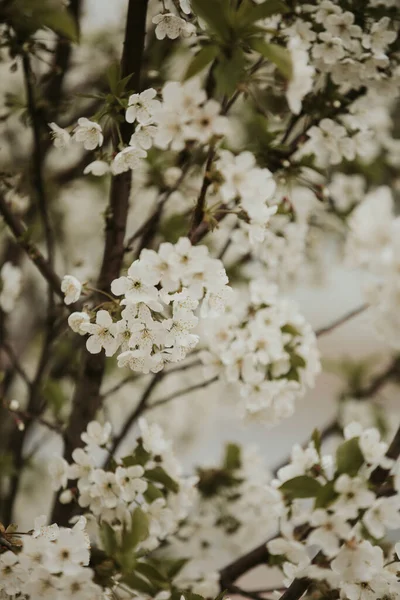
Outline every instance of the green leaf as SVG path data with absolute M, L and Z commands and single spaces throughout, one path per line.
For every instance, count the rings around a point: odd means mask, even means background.
M 303 368 L 306 366 L 306 362 L 304 358 L 298 354 L 292 353 L 290 356 L 291 364 L 294 369 Z
M 191 78 L 199 73 L 208 65 L 215 59 L 219 52 L 218 46 L 213 45 L 209 45 L 203 47 L 194 57 L 190 63 L 186 71 L 184 78 L 186 80 Z
M 117 88 L 121 73 L 120 64 L 118 63 L 114 63 L 107 69 L 106 74 L 107 79 L 111 93 L 115 95 L 117 94 Z
M 230 30 L 228 13 L 224 9 L 226 8 L 223 3 L 217 0 L 191 0 L 192 9 L 195 14 L 206 23 L 209 28 L 213 31 L 220 40 L 225 42 L 229 40 Z
M 148 486 L 146 490 L 143 495 L 147 502 L 151 503 L 158 498 L 160 498 L 164 497 L 162 491 L 153 484 L 150 482 L 148 482 Z
M 157 592 L 157 587 L 154 586 L 149 582 L 135 573 L 128 573 L 120 580 L 132 589 L 140 592 L 153 598 Z
M 223 464 L 223 468 L 229 470 L 229 471 L 233 470 L 240 469 L 241 465 L 241 448 L 236 444 L 230 443 L 226 445 L 224 460 Z
M 54 8 L 54 9 L 44 14 L 41 20 L 43 26 L 48 28 L 72 41 L 77 42 L 78 40 L 78 31 L 76 23 L 69 11 L 66 9 L 62 10 Z
M 312 434 L 311 438 L 314 444 L 316 450 L 319 455 L 321 454 L 321 436 L 320 431 L 316 428 L 315 428 Z
M 364 457 L 360 449 L 358 438 L 353 438 L 346 441 L 338 447 L 336 454 L 336 458 L 337 474 L 343 474 L 345 473 L 351 476 L 355 476 L 358 472 L 360 468 L 364 463 Z
M 169 559 L 163 560 L 163 566 L 165 571 L 167 575 L 170 580 L 175 578 L 187 563 L 189 559 L 185 558 L 174 560 Z
M 247 10 L 245 15 L 243 15 L 243 24 L 245 25 L 254 23 L 259 20 L 267 18 L 275 14 L 282 14 L 287 13 L 289 9 L 282 1 L 278 0 L 267 0 L 262 3 L 257 5 L 253 5 L 250 9 Z
M 39 29 L 48 28 L 60 35 L 72 41 L 78 41 L 78 30 L 76 22 L 69 10 L 57 5 L 51 0 L 15 0 L 6 6 L 2 15 L 2 19 L 7 22 L 22 36 L 29 36 L 35 33 Z
M 115 553 L 118 547 L 118 544 L 115 532 L 113 528 L 107 522 L 103 522 L 100 529 L 100 535 L 103 546 L 105 551 L 108 555 L 112 557 Z
M 165 470 L 161 467 L 156 467 L 153 469 L 145 471 L 145 477 L 150 480 L 162 484 L 165 488 L 174 493 L 178 493 L 179 489 L 178 483 L 167 474 Z
M 315 479 L 311 477 L 305 475 L 301 475 L 293 478 L 283 483 L 279 488 L 284 494 L 290 498 L 307 498 L 316 497 L 319 493 L 322 487 L 321 483 L 320 483 Z
M 230 96 L 236 89 L 238 84 L 244 79 L 245 75 L 246 60 L 242 51 L 240 48 L 235 48 L 229 58 L 225 56 L 219 59 L 214 71 L 214 75 L 217 83 L 218 94 Z
M 275 44 L 266 42 L 261 39 L 253 39 L 249 42 L 254 51 L 259 53 L 265 58 L 276 65 L 278 69 L 286 79 L 291 79 L 292 75 L 292 63 L 289 51 L 285 47 Z
M 135 572 L 148 579 L 150 582 L 162 587 L 168 582 L 168 578 L 167 578 L 154 566 L 147 563 L 141 563 L 137 562 L 135 566 Z
M 288 324 L 287 324 L 282 327 L 281 328 L 282 333 L 286 333 L 291 335 L 295 337 L 299 336 L 300 334 L 299 330 L 292 325 Z
M 149 522 L 147 514 L 139 507 L 133 512 L 132 517 L 131 526 L 129 530 L 125 530 L 123 535 L 122 548 L 122 552 L 132 552 L 137 546 L 141 542 L 147 538 L 149 534 Z
M 322 486 L 316 498 L 314 508 L 326 508 L 337 496 L 337 495 L 334 489 L 334 481 L 330 481 L 323 486 Z

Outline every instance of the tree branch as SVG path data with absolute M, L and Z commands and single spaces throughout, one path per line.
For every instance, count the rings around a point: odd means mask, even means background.
M 28 240 L 28 232 L 25 226 L 20 219 L 13 214 L 6 201 L 3 195 L 0 192 L 0 213 L 3 217 L 5 222 L 14 236 L 19 246 L 23 249 L 30 259 L 35 265 L 51 287 L 54 292 L 64 301 L 64 295 L 61 290 L 61 280 L 55 272 L 50 264 L 35 245 Z
M 144 410 L 147 411 L 151 410 L 167 403 L 175 399 L 185 395 L 203 388 L 217 381 L 220 377 L 216 376 L 208 380 L 195 384 L 183 389 L 177 391 L 163 398 L 156 400 L 151 404 L 147 405 Z
M 97 288 L 101 291 L 109 291 L 111 283 L 120 273 L 124 255 L 124 241 L 129 205 L 129 200 L 131 185 L 131 173 L 128 171 L 112 178 L 106 221 L 106 235 L 102 263 L 98 279 Z M 70 461 L 73 449 L 82 446 L 81 434 L 89 422 L 94 419 L 101 404 L 100 389 L 105 369 L 105 354 L 95 355 L 86 352 L 82 371 L 82 375 L 76 387 L 72 403 L 71 415 L 65 431 L 65 458 Z M 146 18 L 147 14 L 148 0 L 129 0 L 121 65 L 121 78 L 131 75 L 130 86 L 136 91 L 140 90 L 141 65 L 144 51 Z M 56 502 L 53 513 L 53 520 L 62 525 L 67 523 L 71 513 L 71 507 Z M 132 130 L 132 126 L 124 121 L 121 125 L 121 134 L 123 143 L 128 145 Z
M 119 434 L 114 439 L 111 446 L 109 458 L 107 460 L 105 468 L 108 466 L 110 460 L 115 454 L 120 445 L 127 435 L 135 422 L 146 409 L 147 402 L 151 395 L 155 387 L 156 387 L 163 377 L 163 372 L 159 372 L 153 376 L 148 385 L 145 389 L 135 409 L 126 420 Z
M 334 321 L 330 324 L 315 331 L 317 337 L 320 337 L 331 332 L 343 324 L 344 324 L 367 310 L 369 307 L 366 303 L 360 306 Z

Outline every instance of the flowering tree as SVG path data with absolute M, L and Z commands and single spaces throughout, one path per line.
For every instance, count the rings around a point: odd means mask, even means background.
M 400 154 L 396 110 L 400 80 L 399 5 L 397 0 L 226 0 L 127 0 L 124 31 L 93 39 L 85 30 L 84 0 L 3 0 L 0 4 L 1 29 L 0 322 L 0 598 L 38 598 L 197 600 L 235 594 L 254 599 L 390 600 L 400 597 L 400 549 L 392 532 L 400 528 L 400 433 L 376 397 L 386 382 L 399 380 L 400 218 L 395 216 Z M 365 310 L 388 349 L 378 365 L 346 364 L 347 380 L 334 421 L 307 444 L 294 446 L 289 459 L 270 474 L 255 448 L 228 443 L 221 460 L 189 470 L 182 466 L 188 442 L 196 436 L 207 444 L 207 425 L 201 426 L 200 413 L 213 414 L 225 402 L 243 425 L 253 420 L 271 428 L 290 416 L 321 370 L 317 339 Z M 290 296 L 296 284 L 323 271 L 326 246 L 349 268 L 362 269 L 368 278 L 364 305 L 315 332 Z M 241 589 L 239 578 L 259 565 L 265 565 L 264 590 Z M 337 441 L 329 454 L 324 441 L 334 433 Z M 280 575 L 280 583 L 269 585 L 271 571 Z

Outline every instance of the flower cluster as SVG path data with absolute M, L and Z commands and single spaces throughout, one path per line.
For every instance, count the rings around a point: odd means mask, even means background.
M 214 317 L 222 314 L 231 291 L 222 262 L 210 257 L 206 246 L 192 246 L 188 238 L 182 238 L 176 244 L 162 243 L 158 251 L 144 249 L 139 259 L 133 262 L 126 275 L 112 281 L 111 290 L 116 296 L 123 296 L 121 319 L 116 321 L 107 310 L 98 310 L 93 324 L 86 313 L 72 313 L 69 318 L 69 324 L 74 331 L 81 334 L 88 333 L 87 348 L 91 353 L 98 353 L 104 348 L 107 356 L 111 356 L 121 349 L 118 359 L 118 366 L 146 373 L 160 371 L 167 362 L 181 361 L 198 343 L 198 336 L 192 332 L 199 322 L 194 312 L 201 303 L 200 314 L 201 318 Z
M 400 323 L 398 313 L 400 297 L 400 284 L 398 276 L 400 265 L 400 249 L 399 244 L 400 218 L 394 216 L 394 203 L 390 189 L 386 187 L 380 187 L 369 192 L 351 214 L 348 221 L 350 231 L 347 242 L 346 253 L 350 265 L 365 268 L 372 278 L 366 288 L 366 297 L 372 308 L 374 322 L 378 332 L 395 348 L 399 348 L 399 339 Z
M 235 383 L 239 390 L 241 398 L 240 404 L 242 413 L 269 423 L 276 423 L 292 414 L 294 410 L 294 401 L 303 394 L 306 386 L 312 386 L 320 367 L 315 335 L 293 302 L 279 297 L 277 286 L 267 284 L 259 280 L 252 280 L 249 285 L 250 296 L 248 300 L 236 296 L 225 316 L 220 319 L 217 324 L 206 330 L 207 350 L 202 353 L 202 358 L 207 370 L 220 374 L 228 383 Z
M 217 185 L 216 191 L 223 204 L 239 208 L 245 212 L 246 217 L 239 220 L 240 227 L 243 231 L 251 246 L 264 242 L 267 235 L 267 230 L 271 217 L 277 212 L 277 204 L 272 200 L 277 187 L 271 172 L 267 169 L 258 167 L 254 155 L 247 151 L 234 156 L 229 150 L 221 150 L 215 167 L 219 171 L 222 183 Z
M 280 525 L 280 535 L 267 544 L 271 564 L 279 565 L 285 577 L 285 584 L 289 585 L 294 577 L 308 577 L 317 593 L 322 593 L 328 596 L 335 591 L 347 600 L 368 600 L 372 598 L 395 598 L 400 592 L 400 582 L 397 575 L 399 557 L 389 548 L 384 551 L 381 546 L 381 542 L 388 531 L 397 529 L 400 525 L 400 497 L 397 479 L 398 465 L 386 457 L 388 445 L 381 441 L 379 432 L 374 428 L 363 430 L 359 424 L 354 423 L 345 428 L 345 441 L 338 446 L 335 456 L 321 454 L 319 435 L 314 434 L 314 441 L 305 449 L 294 446 L 291 463 L 279 470 L 274 486 L 283 496 L 286 506 Z M 381 494 L 380 483 L 374 483 L 374 470 L 378 467 L 394 471 L 394 487 L 389 494 Z
M 93 581 L 94 573 L 92 569 L 88 567 L 90 558 L 90 545 L 88 536 L 85 531 L 86 519 L 81 516 L 72 528 L 58 527 L 57 523 L 50 526 L 45 526 L 46 516 L 35 519 L 34 528 L 30 534 L 23 536 L 22 540 L 8 528 L 6 535 L 11 541 L 9 545 L 11 549 L 0 554 L 0 595 L 5 593 L 5 598 L 15 597 L 32 599 L 67 599 L 73 596 L 79 600 L 88 600 L 92 598 L 103 598 L 103 590 Z
M 253 447 L 241 448 L 234 444 L 228 444 L 222 464 L 217 467 L 199 469 L 198 493 L 194 504 L 188 516 L 174 536 L 169 537 L 167 547 L 160 552 L 161 556 L 186 558 L 187 562 L 174 582 L 183 589 L 187 588 L 206 597 L 211 597 L 219 593 L 219 569 L 237 556 L 264 541 L 265 537 L 275 532 L 278 526 L 278 520 L 284 509 L 282 494 L 270 487 L 271 477 L 258 450 Z
M 130 455 L 116 461 L 112 460 L 106 468 L 97 467 L 95 456 L 107 456 L 106 452 L 110 441 L 111 427 L 108 423 L 102 426 L 98 421 L 91 422 L 81 437 L 86 447 L 74 449 L 72 456 L 73 463 L 69 464 L 61 457 L 54 458 L 50 466 L 54 489 L 64 488 L 61 494 L 61 502 L 68 503 L 74 499 L 74 491 L 68 488 L 68 480 L 77 481 L 77 501 L 80 506 L 94 516 L 99 523 L 109 523 L 122 539 L 134 520 L 139 514 L 145 523 L 145 534 L 140 542 L 142 549 L 151 550 L 157 547 L 164 538 L 174 532 L 180 521 L 185 518 L 193 500 L 195 477 L 187 478 L 182 477 L 181 469 L 173 453 L 170 442 L 166 440 L 160 427 L 156 424 L 149 425 L 145 419 L 139 419 L 140 436 L 134 449 Z

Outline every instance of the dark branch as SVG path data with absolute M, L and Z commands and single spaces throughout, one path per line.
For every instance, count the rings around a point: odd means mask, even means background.
M 20 219 L 14 215 L 3 196 L 0 192 L 0 213 L 3 217 L 5 222 L 14 236 L 18 244 L 26 253 L 30 259 L 35 265 L 51 287 L 54 292 L 64 301 L 64 295 L 61 290 L 61 280 L 55 272 L 52 267 L 39 250 L 33 243 L 29 241 L 27 229 Z
M 353 310 L 329 324 L 329 325 L 321 328 L 316 331 L 316 336 L 319 337 L 331 332 L 338 327 L 364 312 L 368 309 L 368 304 L 364 304 Z
M 102 263 L 97 283 L 97 287 L 100 292 L 109 292 L 111 282 L 118 277 L 121 269 L 124 255 L 124 242 L 129 205 L 129 199 L 131 187 L 131 173 L 128 171 L 112 178 L 110 193 L 109 204 L 107 209 L 105 242 Z M 102 401 L 100 390 L 105 370 L 105 354 L 95 355 L 86 352 L 81 376 L 76 388 L 72 403 L 72 412 L 65 433 L 65 456 L 67 460 L 71 459 L 72 451 L 76 448 L 82 446 L 81 435 L 90 421 L 94 419 Z M 136 91 L 140 90 L 141 67 L 144 49 L 148 0 L 129 0 L 121 65 L 121 78 L 131 75 L 130 86 Z M 71 513 L 71 506 L 56 503 L 53 513 L 53 520 L 61 525 L 67 523 Z M 132 126 L 124 121 L 121 125 L 122 140 L 127 146 L 132 132 Z
M 114 456 L 120 445 L 125 438 L 136 421 L 147 408 L 147 403 L 155 387 L 156 387 L 163 377 L 163 373 L 159 372 L 153 376 L 150 382 L 144 391 L 135 409 L 126 420 L 119 434 L 114 439 L 110 451 L 110 458 Z M 108 458 L 106 467 L 109 462 Z

